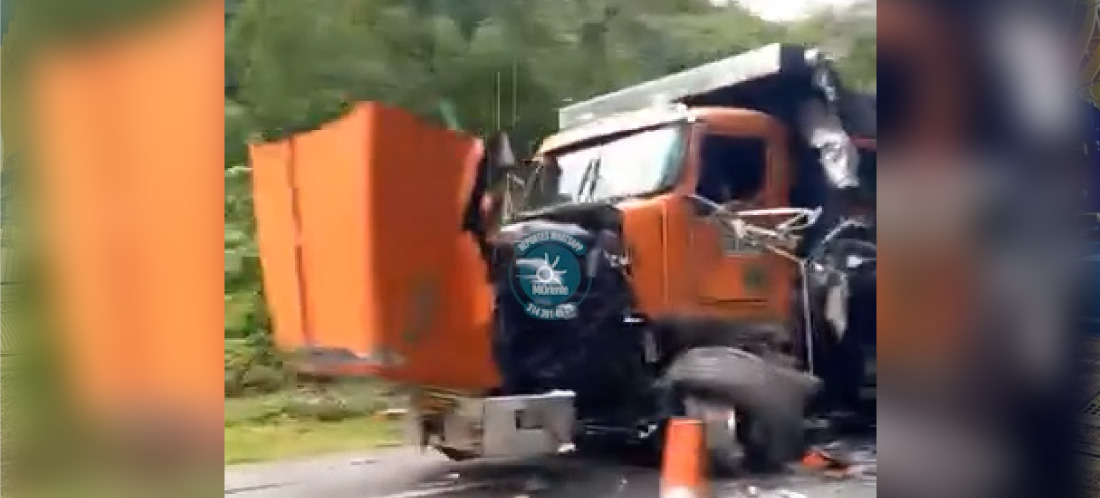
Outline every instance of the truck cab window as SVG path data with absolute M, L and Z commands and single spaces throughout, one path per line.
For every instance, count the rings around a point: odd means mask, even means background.
M 552 158 L 542 158 L 535 166 L 533 173 L 528 181 L 533 182 L 530 186 L 528 204 L 535 206 L 546 206 L 568 201 L 569 197 L 558 194 L 558 187 L 562 173 L 561 166 Z
M 767 148 L 766 141 L 760 138 L 748 137 L 735 137 L 719 135 L 707 135 L 703 140 L 700 153 L 700 178 L 696 194 L 723 205 L 732 201 L 747 202 L 753 200 L 760 192 L 765 183 L 767 160 Z

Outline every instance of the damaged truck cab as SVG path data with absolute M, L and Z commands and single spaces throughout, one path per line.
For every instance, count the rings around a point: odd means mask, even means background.
M 818 51 L 796 46 L 772 45 L 577 104 L 561 110 L 562 131 L 545 139 L 523 173 L 509 173 L 515 181 L 505 222 L 495 231 L 476 229 L 493 291 L 492 354 L 501 382 L 482 396 L 456 395 L 422 388 L 411 394 L 408 420 L 412 439 L 455 458 L 543 455 L 610 444 L 654 455 L 662 443 L 664 423 L 671 417 L 686 415 L 706 420 L 708 448 L 717 465 L 773 468 L 802 456 L 805 415 L 866 403 L 867 384 L 873 384 L 874 332 L 874 239 L 840 245 L 854 225 L 842 220 L 833 191 L 856 188 L 857 149 L 850 138 L 875 110 L 858 107 Z M 516 246 L 534 233 L 562 233 L 586 247 L 586 294 L 563 320 L 533 316 L 516 293 L 515 264 L 523 254 Z M 478 206 L 488 189 L 483 184 L 470 203 Z M 822 403 L 819 391 L 832 396 Z
M 295 368 L 321 376 L 383 378 L 405 395 L 408 439 L 454 459 L 533 456 L 610 448 L 616 453 L 658 457 L 667 420 L 686 415 L 706 422 L 708 451 L 717 467 L 775 468 L 802 456 L 807 418 L 826 422 L 847 411 L 874 415 L 875 301 L 876 248 L 873 225 L 848 219 L 852 191 L 860 191 L 854 135 L 873 140 L 874 108 L 844 88 L 821 53 L 801 46 L 772 45 L 561 108 L 561 131 L 545 139 L 525 168 L 511 167 L 503 145 L 427 124 L 408 113 L 377 103 L 363 103 L 321 129 L 250 147 L 254 197 L 265 294 L 277 342 Z M 478 216 L 497 190 L 505 193 L 501 220 Z M 565 242 L 557 247 L 537 245 L 541 241 Z
M 785 128 L 773 118 L 761 112 L 743 109 L 671 106 L 629 113 L 577 127 L 546 139 L 535 159 L 537 173 L 531 178 L 534 190 L 519 219 L 554 215 L 554 209 L 580 211 L 588 204 L 613 203 L 622 227 L 608 227 L 621 232 L 623 244 L 623 267 L 629 271 L 638 313 L 657 317 L 671 313 L 775 324 L 786 330 L 795 271 L 789 261 L 728 232 L 705 200 L 749 210 L 790 206 L 790 165 Z M 584 185 L 584 172 L 592 160 L 599 157 L 598 175 Z

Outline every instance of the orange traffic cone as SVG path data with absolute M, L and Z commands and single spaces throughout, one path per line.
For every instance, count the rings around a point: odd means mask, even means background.
M 707 492 L 705 479 L 706 467 L 706 458 L 703 423 L 699 420 L 691 419 L 672 419 L 667 429 L 663 459 L 660 498 L 704 498 Z
M 805 467 L 812 470 L 823 470 L 829 468 L 834 462 L 817 450 L 809 450 L 804 456 L 801 463 Z
M 829 477 L 843 477 L 847 475 L 851 468 L 849 464 L 828 453 L 818 449 L 812 449 L 804 455 L 801 463 L 803 467 L 813 471 L 820 472 Z

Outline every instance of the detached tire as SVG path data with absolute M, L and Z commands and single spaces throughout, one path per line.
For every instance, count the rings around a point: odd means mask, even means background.
M 751 471 L 768 472 L 780 470 L 788 463 L 801 458 L 805 449 L 803 414 L 808 399 L 820 389 L 821 383 L 817 378 L 781 365 L 771 363 L 742 350 L 726 347 L 699 347 L 688 350 L 675 359 L 667 370 L 665 378 L 685 396 L 688 405 L 698 405 L 699 401 L 712 406 L 732 407 L 738 414 L 735 440 L 708 441 L 708 446 L 716 467 L 730 466 L 732 448 L 739 442 L 743 453 L 742 466 Z M 708 436 L 717 432 L 708 427 Z

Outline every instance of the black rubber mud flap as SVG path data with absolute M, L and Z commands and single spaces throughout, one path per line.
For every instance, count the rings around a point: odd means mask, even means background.
M 701 347 L 688 350 L 675 359 L 666 372 L 665 379 L 686 395 L 713 404 L 732 406 L 740 414 L 737 434 L 744 451 L 743 465 L 749 470 L 767 472 L 778 470 L 801 457 L 805 448 L 803 417 L 805 407 L 810 398 L 821 388 L 821 381 L 815 377 L 788 367 L 766 361 L 742 350 L 726 347 Z

